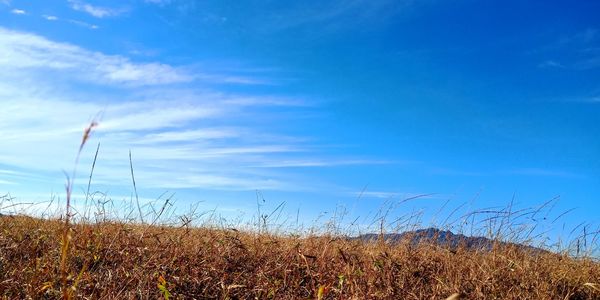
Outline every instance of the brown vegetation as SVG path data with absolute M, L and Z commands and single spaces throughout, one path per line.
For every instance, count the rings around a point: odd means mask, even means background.
M 433 244 L 402 242 L 394 244 L 377 241 L 368 242 L 331 236 L 313 236 L 303 237 L 242 232 L 232 229 L 169 227 L 119 223 L 71 224 L 71 239 L 67 262 L 67 286 L 61 283 L 61 241 L 65 222 L 18 216 L 0 216 L 0 294 L 4 299 L 57 298 L 67 295 L 83 299 L 155 299 L 160 298 L 183 299 L 444 299 L 451 295 L 464 299 L 599 299 L 600 264 L 590 259 L 578 259 L 547 252 L 532 252 L 520 246 L 499 244 L 491 250 L 448 249 Z

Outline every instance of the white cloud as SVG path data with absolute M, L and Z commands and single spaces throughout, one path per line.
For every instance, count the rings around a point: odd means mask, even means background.
M 94 83 L 107 84 L 152 85 L 193 81 L 193 76 L 178 68 L 159 63 L 136 63 L 123 56 L 113 55 L 106 55 L 96 52 L 89 51 L 70 44 L 53 42 L 37 35 L 8 30 L 0 28 L 0 52 L 4 53 L 0 59 L 0 66 L 9 69 L 25 69 L 29 68 L 44 69 L 69 70 L 74 77 L 83 78 Z
M 49 21 L 54 21 L 58 20 L 58 17 L 51 15 L 42 15 L 43 18 Z
M 173 1 L 171 0 L 144 0 L 145 3 L 155 4 L 162 5 L 170 4 Z
M 249 27 L 254 30 L 260 33 L 278 31 L 301 27 L 308 25 L 319 27 L 319 32 L 310 32 L 313 38 L 316 36 L 320 37 L 324 34 L 342 31 L 352 30 L 359 26 L 364 30 L 372 26 L 387 23 L 390 19 L 409 12 L 416 6 L 428 1 L 414 1 L 382 0 L 378 1 L 358 0 L 334 0 L 332 1 L 319 1 L 308 3 L 304 3 L 300 6 L 293 4 L 271 9 L 271 13 L 267 14 L 261 14 L 260 20 L 256 19 L 254 14 L 248 14 L 245 22 L 249 22 Z M 222 20 L 218 16 L 216 20 Z M 261 9 L 259 4 L 256 8 Z
M 112 56 L 114 57 L 104 57 L 105 64 L 99 64 L 96 69 L 105 75 L 102 76 L 112 82 L 121 82 L 125 83 L 132 82 L 142 82 L 149 85 L 156 84 L 182 82 L 191 81 L 193 77 L 168 65 L 159 63 L 154 63 L 136 64 L 131 62 L 127 59 L 122 57 Z
M 595 96 L 597 97 L 591 97 L 584 100 L 584 102 L 591 103 L 600 103 L 600 96 Z
M 226 104 L 245 106 L 298 106 L 310 106 L 309 102 L 298 99 L 294 99 L 278 97 L 237 97 L 239 98 L 225 100 Z
M 490 172 L 486 172 L 469 170 L 463 170 L 444 168 L 437 167 L 433 167 L 428 169 L 428 171 L 433 174 L 439 175 L 450 176 L 466 176 L 473 177 L 488 176 L 492 174 Z
M 518 169 L 514 169 L 507 172 L 507 173 L 520 175 L 531 176 L 556 177 L 571 178 L 583 178 L 584 176 L 582 175 L 565 171 L 539 168 L 520 168 Z
M 22 15 L 26 14 L 26 11 L 19 9 L 12 9 L 11 12 L 13 14 Z
M 103 185 L 108 189 L 125 189 L 131 185 L 128 151 L 132 150 L 136 179 L 141 186 L 164 189 L 193 188 L 224 190 L 246 190 L 263 189 L 296 190 L 308 189 L 310 178 L 305 181 L 297 178 L 293 173 L 279 169 L 285 166 L 313 166 L 342 165 L 374 162 L 357 160 L 350 157 L 329 161 L 321 156 L 311 140 L 300 136 L 288 136 L 278 133 L 279 125 L 277 119 L 270 120 L 268 110 L 277 106 L 278 113 L 284 110 L 292 116 L 295 110 L 307 110 L 306 101 L 270 96 L 235 94 L 206 89 L 184 87 L 174 84 L 195 80 L 195 75 L 184 69 L 157 62 L 136 63 L 124 56 L 112 55 L 86 50 L 71 44 L 55 42 L 37 35 L 0 28 L 0 98 L 2 116 L 0 120 L 0 133 L 3 143 L 0 153 L 0 167 L 27 173 L 23 175 L 3 173 L 1 179 L 10 182 L 41 182 L 61 192 L 64 177 L 60 170 L 71 168 L 80 142 L 83 128 L 100 112 L 99 125 L 81 156 L 80 168 L 89 169 L 97 141 L 102 143 L 94 175 L 94 185 Z
M 268 85 L 272 84 L 270 81 L 262 79 L 231 75 L 226 75 L 204 74 L 199 75 L 203 80 L 210 81 L 214 81 L 224 83 L 234 84 L 247 85 Z
M 80 21 L 78 20 L 68 19 L 67 22 L 83 27 L 85 27 L 89 29 L 98 29 L 99 27 L 97 25 L 88 23 L 86 22 Z
M 581 31 L 569 36 L 564 36 L 559 39 L 556 44 L 559 46 L 564 46 L 583 45 L 591 43 L 597 40 L 598 37 L 600 37 L 599 31 L 595 28 L 586 28 L 585 30 Z
M 221 175 L 196 173 L 192 174 L 189 173 L 185 174 L 176 174 L 169 176 L 171 178 L 164 178 L 164 173 L 157 176 L 151 176 L 145 181 L 143 177 L 139 179 L 158 188 L 170 189 L 181 188 L 199 188 L 223 190 L 278 190 L 291 188 L 291 185 L 274 178 L 256 178 L 246 177 L 242 175 L 234 176 L 225 176 Z M 161 178 L 161 175 L 163 178 L 158 180 L 151 180 Z
M 168 189 L 181 188 L 196 188 L 226 190 L 281 189 L 303 189 L 301 184 L 291 185 L 286 176 L 266 168 L 253 167 L 278 159 L 272 156 L 297 157 L 310 156 L 301 140 L 260 133 L 261 129 L 251 127 L 257 116 L 250 113 L 246 118 L 239 113 L 249 107 L 245 105 L 236 105 L 226 102 L 239 96 L 197 91 L 147 90 L 142 88 L 131 93 L 121 94 L 118 101 L 104 100 L 93 92 L 84 91 L 75 93 L 56 88 L 45 80 L 35 81 L 35 85 L 30 84 L 27 73 L 15 72 L 0 69 L 0 102 L 2 106 L 3 116 L 0 120 L 0 134 L 5 144 L 0 155 L 0 165 L 7 165 L 32 174 L 53 174 L 51 181 L 61 186 L 64 178 L 59 170 L 70 169 L 84 127 L 98 112 L 102 112 L 100 122 L 82 156 L 81 165 L 85 168 L 91 164 L 95 142 L 102 143 L 94 177 L 94 184 L 114 188 L 130 185 L 128 150 L 132 151 L 137 179 L 143 186 Z M 8 182 L 17 175 L 4 174 Z M 67 72 L 71 69 L 57 69 Z
M 554 60 L 546 60 L 538 65 L 539 67 L 544 68 L 565 68 L 565 66 L 558 62 Z
M 238 128 L 206 128 L 202 129 L 197 129 L 178 131 L 168 131 L 157 133 L 151 133 L 139 138 L 134 141 L 137 144 L 151 144 L 158 143 L 181 142 L 190 141 L 209 140 L 233 138 L 239 137 L 241 132 L 244 132 L 244 129 Z
M 600 39 L 600 31 L 594 28 L 587 28 L 587 29 L 571 35 L 564 36 L 552 43 L 531 52 L 536 54 L 541 53 L 555 57 L 561 57 L 560 61 L 553 59 L 548 59 L 538 64 L 539 67 L 546 68 L 556 68 L 576 70 L 586 70 L 595 69 L 600 67 L 600 54 L 598 46 Z
M 264 162 L 262 165 L 258 165 L 255 167 L 268 168 L 289 168 L 312 167 L 328 167 L 339 166 L 362 165 L 366 165 L 387 164 L 392 163 L 388 161 L 360 159 L 321 159 L 319 160 L 313 159 L 311 160 L 281 160 Z
M 271 134 L 275 130 L 270 127 L 268 136 L 252 125 L 259 116 L 251 114 L 244 118 L 235 112 L 246 108 L 225 103 L 223 99 L 236 98 L 237 95 L 191 94 L 183 100 L 131 100 L 140 96 L 122 95 L 119 101 L 93 100 L 97 97 L 88 93 L 87 101 L 75 100 L 86 94 L 72 94 L 46 86 L 43 81 L 32 88 L 25 88 L 27 81 L 16 81 L 0 73 L 0 99 L 4 115 L 0 120 L 0 134 L 3 138 L 3 147 L 0 156 L 0 164 L 21 170 L 25 174 L 0 173 L 2 179 L 12 182 L 27 181 L 32 174 L 45 175 L 44 181 L 54 184 L 59 190 L 64 180 L 61 170 L 70 170 L 85 124 L 102 110 L 102 116 L 98 126 L 82 155 L 80 176 L 84 177 L 91 163 L 97 142 L 102 143 L 94 175 L 94 188 L 116 190 L 129 187 L 131 180 L 129 171 L 128 150 L 132 151 L 136 180 L 139 186 L 163 189 L 196 188 L 218 190 L 245 191 L 258 189 L 269 190 L 307 190 L 313 185 L 281 169 L 286 166 L 309 167 L 322 167 L 338 165 L 379 163 L 373 161 L 348 159 L 330 160 L 322 159 L 305 140 Z M 87 181 L 82 177 L 78 182 Z
M 361 191 L 359 192 L 354 192 L 350 193 L 353 197 L 360 198 L 369 198 L 390 199 L 394 199 L 400 201 L 400 202 L 409 200 L 418 199 L 439 199 L 444 197 L 438 194 L 428 193 L 409 193 L 403 192 L 377 191 Z
M 100 130 L 112 132 L 117 132 L 147 130 L 151 130 L 180 127 L 187 122 L 200 119 L 214 117 L 220 114 L 219 109 L 206 104 L 199 105 L 191 103 L 183 103 L 179 102 L 175 107 L 170 101 L 154 102 L 135 102 L 108 108 L 106 112 L 107 119 L 103 121 Z M 110 117 L 111 116 L 118 116 L 118 118 Z
M 140 63 L 132 61 L 127 57 L 119 55 L 107 55 L 97 52 L 87 50 L 71 44 L 51 41 L 41 36 L 33 34 L 5 29 L 0 26 L 0 50 L 3 54 L 0 58 L 0 67 L 11 69 L 27 69 L 71 71 L 63 74 L 97 84 L 128 86 L 138 86 L 161 85 L 199 81 L 209 84 L 271 84 L 267 81 L 241 76 L 235 76 L 236 80 L 232 80 L 232 75 L 217 73 L 197 72 L 191 67 L 178 67 L 158 62 L 150 62 Z M 254 101 L 248 105 L 253 105 L 260 101 L 262 102 L 269 101 L 268 105 L 278 103 L 288 105 L 297 100 L 272 98 L 268 99 L 264 98 L 259 100 L 254 98 L 247 97 L 238 99 L 229 99 L 233 101 Z M 74 20 L 65 20 L 71 23 L 93 29 L 98 29 L 96 25 Z M 45 19 L 52 20 L 49 15 Z
M 12 97 L 6 95 L 6 84 L 0 84 L 5 94 L 0 96 L 5 117 L 0 120 L 0 134 L 6 144 L 0 157 L 0 164 L 9 165 L 35 172 L 55 172 L 58 181 L 62 180 L 59 170 L 70 167 L 86 121 L 97 111 L 104 110 L 104 116 L 90 143 L 101 141 L 102 145 L 94 182 L 129 186 L 128 149 L 131 149 L 136 163 L 136 178 L 148 186 L 155 188 L 194 188 L 238 190 L 267 189 L 278 189 L 290 186 L 266 172 L 244 168 L 244 164 L 262 159 L 263 154 L 278 153 L 288 155 L 302 150 L 297 146 L 271 141 L 270 144 L 256 145 L 246 139 L 232 127 L 228 129 L 205 127 L 186 129 L 192 124 L 204 119 L 227 121 L 227 107 L 217 108 L 205 103 L 141 102 L 126 101 L 105 106 L 100 103 L 58 100 L 49 95 L 43 99 L 33 100 L 35 94 L 8 92 Z M 82 165 L 89 165 L 94 146 L 89 146 L 83 156 Z M 225 138 L 234 140 L 224 143 Z
M 397 197 L 400 194 L 396 192 L 378 191 L 363 191 L 361 192 L 355 192 L 351 194 L 353 196 L 359 198 L 375 198 L 388 199 Z
M 583 59 L 573 64 L 573 67 L 578 70 L 586 70 L 595 69 L 600 67 L 600 55 L 596 56 L 590 57 Z
M 81 11 L 87 13 L 96 18 L 101 18 L 117 16 L 125 12 L 125 10 L 121 9 L 115 9 L 103 7 L 95 6 L 89 4 L 81 1 L 73 0 L 69 0 L 70 5 L 71 3 L 71 8 L 77 11 Z
M 577 103 L 592 104 L 596 104 L 600 103 L 600 96 L 579 96 L 577 97 L 569 97 L 565 98 L 557 99 L 555 101 L 571 103 Z

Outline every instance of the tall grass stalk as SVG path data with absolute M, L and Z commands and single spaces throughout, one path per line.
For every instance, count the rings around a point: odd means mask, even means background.
M 72 299 L 72 289 L 68 285 L 69 270 L 67 265 L 68 259 L 70 242 L 72 238 L 70 221 L 71 217 L 71 199 L 77 168 L 82 150 L 84 146 L 90 137 L 94 128 L 98 126 L 98 123 L 94 120 L 85 128 L 79 148 L 76 157 L 73 169 L 70 177 L 66 173 L 67 181 L 65 186 L 66 192 L 66 210 L 64 220 L 64 227 L 61 241 L 60 262 L 60 274 L 63 299 Z

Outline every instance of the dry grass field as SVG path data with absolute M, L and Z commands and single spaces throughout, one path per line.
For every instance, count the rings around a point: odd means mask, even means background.
M 546 252 L 534 252 L 514 245 L 498 244 L 491 250 L 448 249 L 438 245 L 425 243 L 366 241 L 326 235 L 304 237 L 243 232 L 234 229 L 171 227 L 108 222 L 93 224 L 71 224 L 68 235 L 70 247 L 66 249 L 64 271 L 61 266 L 65 222 L 60 220 L 46 220 L 22 216 L 5 216 L 0 218 L 0 294 L 3 299 L 54 299 L 62 297 L 80 299 L 376 299 L 445 299 L 452 295 L 458 299 L 600 299 L 600 264 L 588 258 L 577 258 Z

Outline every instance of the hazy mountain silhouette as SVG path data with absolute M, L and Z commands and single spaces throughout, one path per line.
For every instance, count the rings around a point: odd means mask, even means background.
M 456 249 L 462 247 L 473 250 L 491 250 L 495 244 L 508 245 L 514 245 L 526 249 L 536 251 L 547 251 L 542 249 L 526 245 L 508 242 L 499 241 L 479 236 L 468 236 L 461 234 L 456 234 L 448 230 L 443 230 L 435 228 L 428 228 L 398 233 L 393 233 L 383 234 L 383 238 L 386 242 L 390 242 L 394 243 L 408 240 L 412 244 L 418 244 L 423 242 L 436 244 L 442 246 L 452 249 Z M 360 234 L 356 239 L 367 241 L 375 241 L 381 238 L 381 234 L 371 234 Z

